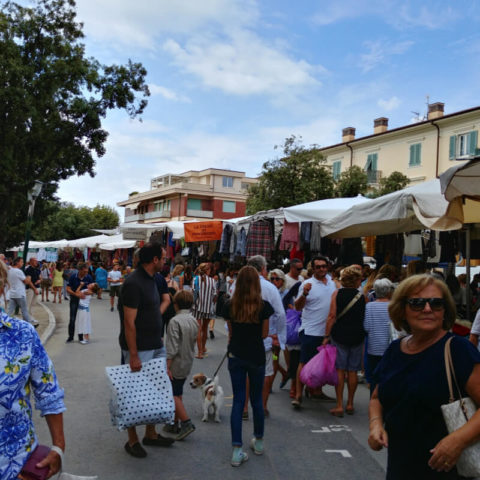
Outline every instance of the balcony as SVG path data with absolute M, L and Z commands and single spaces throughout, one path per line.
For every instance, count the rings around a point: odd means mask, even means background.
M 136 222 L 143 221 L 145 217 L 145 214 L 139 214 L 129 215 L 125 214 L 125 223 L 130 222 Z
M 382 177 L 382 172 L 378 170 L 368 170 L 366 171 L 367 177 L 367 182 L 369 185 L 374 184 L 379 184 L 379 182 Z
M 160 218 L 171 218 L 171 211 L 169 210 L 160 210 L 156 211 L 150 212 L 144 214 L 145 221 L 146 220 L 148 220 Z
M 191 217 L 208 218 L 213 218 L 213 211 L 198 210 L 188 209 L 187 210 L 187 217 Z

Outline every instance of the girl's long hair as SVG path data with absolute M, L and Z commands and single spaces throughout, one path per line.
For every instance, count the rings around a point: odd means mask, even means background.
M 258 272 L 254 267 L 248 266 L 244 266 L 239 272 L 235 286 L 235 290 L 231 302 L 231 313 L 236 322 L 241 323 L 259 323 L 259 314 L 263 306 L 263 301 L 261 295 L 260 281 Z

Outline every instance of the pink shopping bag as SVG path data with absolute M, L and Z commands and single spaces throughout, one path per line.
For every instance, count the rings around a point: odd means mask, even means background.
M 318 353 L 306 364 L 301 371 L 300 376 L 301 382 L 311 388 L 318 388 L 327 384 L 336 386 L 338 382 L 337 372 L 335 367 L 336 355 L 336 347 L 328 344 L 317 347 Z

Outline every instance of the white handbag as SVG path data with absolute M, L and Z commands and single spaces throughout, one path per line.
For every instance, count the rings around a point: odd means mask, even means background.
M 106 367 L 107 376 L 110 381 L 112 394 L 110 402 L 110 409 L 112 424 L 120 430 L 133 426 L 162 423 L 169 423 L 174 420 L 175 408 L 171 383 L 167 374 L 165 358 L 157 358 L 143 363 L 140 372 L 131 372 L 129 364 L 117 366 Z
M 453 337 L 450 337 L 445 344 L 445 365 L 449 390 L 449 403 L 441 406 L 442 412 L 448 432 L 451 433 L 464 425 L 476 412 L 477 408 L 472 399 L 468 397 L 462 398 L 460 389 L 457 382 L 451 354 L 450 344 Z M 462 476 L 469 477 L 480 477 L 480 441 L 464 449 L 456 464 L 458 473 Z M 453 391 L 452 376 L 458 394 L 459 400 L 455 400 L 455 396 Z

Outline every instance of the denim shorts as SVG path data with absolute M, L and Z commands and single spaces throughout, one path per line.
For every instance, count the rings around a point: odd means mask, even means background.
M 273 363 L 273 355 L 272 350 L 270 350 L 265 352 L 266 361 L 265 366 L 265 375 L 266 377 L 271 376 L 273 376 L 274 372 Z
M 363 347 L 363 341 L 360 345 L 350 346 L 344 345 L 337 343 L 331 338 L 331 344 L 337 348 L 337 353 L 335 365 L 337 369 L 349 371 L 359 371 L 362 369 Z
M 303 330 L 299 332 L 300 346 L 300 363 L 305 364 L 318 353 L 317 351 L 317 347 L 321 346 L 324 338 L 323 336 L 318 336 L 306 335 Z
M 156 358 L 166 357 L 166 351 L 165 347 L 159 349 L 138 351 L 138 355 L 141 362 L 143 363 Z M 128 364 L 130 359 L 130 354 L 128 350 L 122 350 L 122 364 Z
M 172 384 L 173 396 L 182 396 L 183 394 L 183 387 L 186 380 L 186 378 L 179 379 L 177 378 L 172 378 L 171 381 Z

